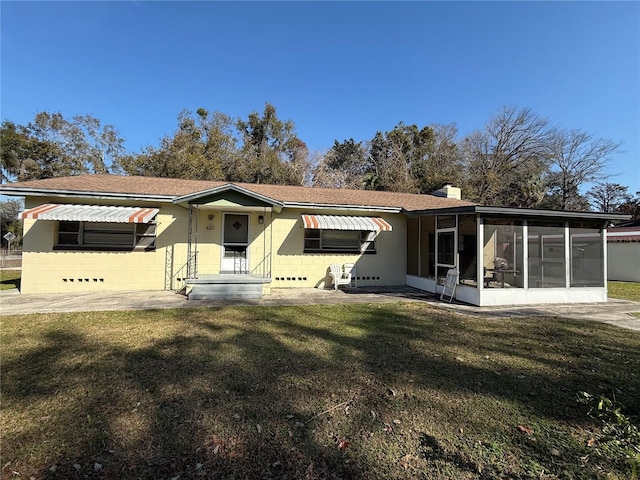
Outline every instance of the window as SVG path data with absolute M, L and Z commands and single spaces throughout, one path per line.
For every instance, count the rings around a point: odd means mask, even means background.
M 475 215 L 459 215 L 458 220 L 458 267 L 460 274 L 460 282 L 470 286 L 477 287 L 477 225 Z
M 483 279 L 485 288 L 524 288 L 523 226 L 521 221 L 513 219 L 497 218 L 484 218 L 484 229 L 483 262 L 484 272 Z
M 571 224 L 569 229 L 570 241 L 570 258 L 571 270 L 570 287 L 604 287 L 604 267 L 603 240 L 602 229 L 600 225 L 577 224 Z
M 58 226 L 57 239 L 55 249 L 76 249 L 116 251 L 120 250 L 154 250 L 156 241 L 156 223 L 150 223 L 146 224 L 95 222 L 59 221 Z
M 80 222 L 69 221 L 65 222 L 59 222 L 58 235 L 57 245 L 79 245 Z
M 156 245 L 156 223 L 149 223 L 147 224 L 135 224 L 135 247 L 139 248 L 150 249 L 155 249 Z
M 437 216 L 436 223 L 435 245 L 436 275 L 437 282 L 444 282 L 448 270 L 456 267 L 457 260 L 456 256 L 457 240 L 457 217 L 449 215 L 447 216 Z
M 445 231 L 443 232 L 438 232 L 438 246 L 437 263 L 451 268 L 455 267 L 455 257 L 454 253 L 455 245 L 455 231 Z
M 529 288 L 551 288 L 566 287 L 565 254 L 565 228 L 563 223 L 543 222 L 532 222 L 528 222 L 528 267 L 529 273 L 528 284 Z
M 376 232 L 370 231 L 344 230 L 335 230 L 305 229 L 305 234 L 304 253 L 376 253 L 375 240 Z

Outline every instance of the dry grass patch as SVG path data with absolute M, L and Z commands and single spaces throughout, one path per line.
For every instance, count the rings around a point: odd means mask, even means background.
M 634 282 L 615 282 L 611 281 L 613 282 L 608 282 L 608 293 L 610 297 L 640 302 L 640 283 Z
M 626 478 L 630 471 L 624 460 L 595 455 L 601 426 L 587 416 L 585 407 L 575 402 L 578 391 L 611 395 L 624 404 L 627 416 L 640 414 L 640 334 L 593 322 L 574 322 L 555 319 L 479 319 L 441 311 L 417 304 L 196 309 L 190 310 L 33 315 L 2 319 L 2 478 L 259 478 L 286 479 L 457 478 Z
M 15 288 L 20 288 L 21 270 L 0 270 L 0 290 L 7 290 Z

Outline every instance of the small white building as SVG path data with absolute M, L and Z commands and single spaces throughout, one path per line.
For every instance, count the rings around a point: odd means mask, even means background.
M 640 220 L 625 222 L 608 229 L 607 241 L 608 251 L 608 279 L 616 281 L 640 282 Z

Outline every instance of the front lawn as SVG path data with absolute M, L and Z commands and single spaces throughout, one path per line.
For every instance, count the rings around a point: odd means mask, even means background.
M 626 416 L 640 415 L 640 333 L 589 321 L 563 321 L 556 319 L 486 319 L 445 312 L 418 303 L 376 305 L 280 307 L 248 307 L 155 311 L 34 315 L 2 318 L 1 462 L 3 478 L 284 479 L 534 479 L 628 479 L 632 469 L 620 450 L 605 441 L 601 422 L 587 415 L 589 408 L 577 401 L 580 391 L 616 399 Z
M 6 290 L 14 288 L 20 288 L 21 270 L 0 270 L 0 290 Z
M 612 282 L 608 282 L 608 293 L 609 297 L 622 299 L 640 302 L 640 283 L 634 282 Z

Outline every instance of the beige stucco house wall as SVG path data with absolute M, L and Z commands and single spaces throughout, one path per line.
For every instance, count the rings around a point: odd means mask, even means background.
M 304 231 L 301 215 L 306 212 L 301 209 L 285 209 L 279 214 L 274 215 L 273 228 L 273 254 L 272 287 L 280 288 L 297 287 L 318 287 L 322 288 L 332 286 L 328 277 L 328 268 L 332 263 L 355 264 L 359 285 L 404 285 L 406 272 L 406 220 L 403 214 L 380 214 L 394 229 L 390 232 L 379 232 L 376 238 L 376 254 L 344 254 L 304 253 Z M 353 212 L 334 210 L 321 211 L 326 215 L 353 215 Z
M 163 203 L 157 216 L 156 249 L 152 251 L 131 251 L 123 252 L 54 250 L 57 222 L 25 219 L 22 293 L 45 293 L 132 290 L 158 290 L 174 288 L 172 277 L 186 275 L 185 265 L 188 257 L 188 210 L 181 206 Z M 406 220 L 404 214 L 380 214 L 394 229 L 390 232 L 379 232 L 376 238 L 376 254 L 344 254 L 304 253 L 304 227 L 301 217 L 305 209 L 285 208 L 280 213 L 260 210 L 246 212 L 250 217 L 248 260 L 249 273 L 258 274 L 272 273 L 270 287 L 289 288 L 331 287 L 327 269 L 333 263 L 355 263 L 359 285 L 404 285 L 406 272 Z M 203 208 L 197 211 L 192 228 L 197 229 L 197 244 L 192 244 L 192 251 L 198 251 L 198 275 L 219 274 L 221 265 L 222 221 L 224 213 L 237 213 L 238 210 Z M 60 202 L 59 198 L 51 197 L 27 198 L 25 209 L 34 208 L 42 204 Z M 333 209 L 320 212 L 329 215 L 348 215 L 354 212 Z M 157 203 L 136 202 L 137 207 L 158 206 Z M 130 201 L 110 201 L 111 205 L 129 205 Z M 259 224 L 260 215 L 266 220 Z
M 173 205 L 165 205 L 159 212 L 157 218 L 157 247 L 155 251 L 133 251 L 123 252 L 54 250 L 57 221 L 24 220 L 22 272 L 21 292 L 26 294 L 31 293 L 50 293 L 129 290 L 162 290 L 165 286 L 165 264 L 167 249 L 172 248 L 176 257 L 180 256 L 186 259 L 186 222 L 184 209 Z M 52 198 L 27 198 L 24 205 L 27 209 L 56 200 Z M 125 205 L 126 202 L 109 202 L 114 205 Z M 142 202 L 137 203 L 142 207 L 147 206 Z

